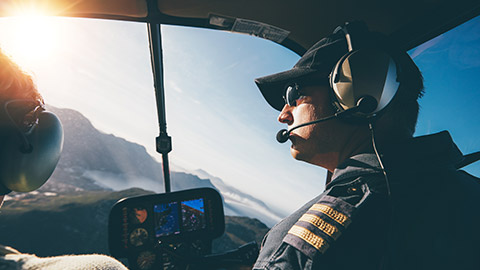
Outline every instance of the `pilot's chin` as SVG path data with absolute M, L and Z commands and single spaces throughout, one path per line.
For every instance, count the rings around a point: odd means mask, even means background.
M 292 144 L 290 150 L 291 156 L 295 159 L 297 160 L 301 160 L 301 154 L 299 150 L 297 149 L 296 148 L 294 144 Z
M 301 161 L 308 162 L 309 159 L 310 161 L 310 155 L 309 157 L 310 152 L 308 148 L 301 147 L 304 145 L 291 144 L 290 151 L 292 157 L 296 160 Z

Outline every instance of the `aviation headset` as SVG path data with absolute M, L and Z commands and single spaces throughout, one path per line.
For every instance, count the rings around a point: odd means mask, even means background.
M 350 115 L 355 118 L 360 119 L 370 118 L 381 112 L 391 102 L 398 90 L 400 83 L 400 67 L 391 55 L 381 44 L 369 44 L 358 49 L 354 45 L 350 32 L 352 32 L 353 38 L 362 34 L 360 29 L 355 28 L 346 23 L 345 25 L 336 29 L 334 33 L 341 31 L 344 33 L 348 49 L 348 53 L 341 57 L 334 67 L 329 76 L 329 82 L 332 90 L 331 93 L 332 104 L 337 114 L 353 108 L 357 108 L 362 107 L 356 112 Z M 352 26 L 358 26 L 358 24 L 353 23 Z
M 332 104 L 337 114 L 351 110 L 355 113 L 350 114 L 355 120 L 360 119 L 367 120 L 371 135 L 372 142 L 372 146 L 382 171 L 385 181 L 390 211 L 388 229 L 388 238 L 390 241 L 393 231 L 391 227 L 393 223 L 394 211 L 391 201 L 391 191 L 389 178 L 376 144 L 374 128 L 372 118 L 383 111 L 391 102 L 397 93 L 400 85 L 401 73 L 400 65 L 394 59 L 386 50 L 388 48 L 382 46 L 387 44 L 377 44 L 381 46 L 367 46 L 360 49 L 353 48 L 352 39 L 349 32 L 349 24 L 347 23 L 342 27 L 338 27 L 335 32 L 342 30 L 347 42 L 348 52 L 337 63 L 333 69 L 329 77 L 330 86 L 333 91 L 331 91 Z M 390 247 L 386 246 L 386 254 L 390 253 Z
M 354 113 L 350 115 L 355 119 L 360 119 L 367 120 L 371 134 L 373 148 L 385 178 L 388 196 L 390 197 L 391 193 L 389 179 L 376 145 L 374 128 L 372 118 L 383 111 L 391 102 L 397 93 L 400 85 L 401 72 L 400 65 L 395 61 L 393 56 L 387 52 L 387 44 L 363 44 L 363 48 L 355 49 L 352 43 L 352 38 L 349 31 L 357 30 L 356 34 L 360 34 L 363 24 L 354 24 L 358 29 L 351 29 L 348 22 L 342 27 L 337 28 L 334 32 L 343 31 L 347 43 L 348 53 L 341 57 L 334 67 L 329 77 L 331 92 L 332 103 L 337 115 L 351 111 Z M 367 33 L 366 25 L 363 32 Z M 371 43 L 374 40 L 367 41 Z
M 1 128 L 0 169 L 0 195 L 5 195 L 12 191 L 21 192 L 27 192 L 35 190 L 44 184 L 52 174 L 59 160 L 63 145 L 63 130 L 61 122 L 56 115 L 51 112 L 46 111 L 42 101 L 36 100 L 17 99 L 8 101 L 0 108 L 3 120 L 6 122 Z M 29 112 L 25 113 L 25 108 L 32 108 Z
M 289 129 L 283 129 L 278 132 L 276 138 L 279 143 L 285 143 L 288 139 L 292 131 L 301 127 L 331 120 L 338 117 L 347 118 L 348 120 L 363 121 L 367 120 L 371 129 L 373 129 L 372 123 L 372 119 L 386 108 L 391 102 L 398 91 L 400 84 L 400 70 L 399 66 L 390 53 L 387 52 L 386 40 L 380 37 L 373 36 L 364 25 L 359 22 L 356 22 L 351 25 L 347 23 L 343 26 L 335 29 L 334 35 L 342 31 L 345 37 L 347 44 L 348 52 L 337 61 L 329 75 L 330 93 L 331 104 L 335 112 L 329 116 L 295 126 Z M 353 48 L 352 39 L 350 35 L 351 30 L 356 30 L 354 36 L 363 34 L 372 35 L 363 40 L 366 44 L 362 44 L 360 49 Z M 300 95 L 298 83 L 293 86 L 289 84 L 284 98 L 286 103 L 290 104 L 290 96 L 289 91 L 294 91 L 297 93 L 291 95 L 294 100 L 296 95 Z

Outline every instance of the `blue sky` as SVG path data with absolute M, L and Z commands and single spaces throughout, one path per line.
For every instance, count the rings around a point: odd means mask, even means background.
M 174 170 L 190 171 L 200 168 L 234 186 L 262 200 L 285 216 L 321 192 L 324 187 L 325 169 L 293 160 L 289 153 L 289 143 L 279 145 L 275 140 L 276 131 L 285 127 L 276 121 L 278 112 L 269 107 L 260 94 L 253 81 L 257 77 L 289 69 L 299 59 L 298 55 L 272 42 L 244 35 L 208 30 L 167 26 L 163 30 L 168 132 L 173 137 L 173 150 L 170 156 Z M 152 76 L 145 24 L 97 20 L 54 18 L 44 24 L 34 23 L 25 28 L 9 19 L 0 19 L 0 46 L 33 75 L 48 104 L 76 109 L 86 115 L 98 129 L 143 145 L 151 155 L 159 158 L 154 149 L 154 139 L 158 134 Z M 417 135 L 426 134 L 449 129 L 462 151 L 471 152 L 480 150 L 479 127 L 478 123 L 480 87 L 477 77 L 480 72 L 480 19 L 476 18 L 455 30 L 445 34 L 411 51 L 425 78 L 426 94 L 421 101 L 421 111 Z M 480 176 L 480 165 L 473 165 L 468 169 Z
M 425 81 L 425 95 L 420 101 L 421 110 L 416 135 L 428 134 L 444 130 L 448 130 L 460 149 L 465 154 L 480 151 L 480 123 L 479 119 L 480 111 L 480 82 L 477 78 L 480 74 L 480 17 L 477 17 L 450 31 L 422 45 L 410 52 L 423 74 Z M 480 162 L 466 167 L 467 171 L 480 176 Z

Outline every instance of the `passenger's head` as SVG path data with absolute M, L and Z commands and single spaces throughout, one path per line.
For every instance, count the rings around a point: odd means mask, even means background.
M 35 102 L 22 102 L 10 105 L 10 116 L 6 111 L 6 105 L 9 101 L 16 100 L 36 101 L 43 102 L 41 97 L 32 79 L 32 77 L 25 72 L 2 51 L 0 49 L 0 151 L 4 151 L 5 147 L 9 142 L 6 141 L 6 130 L 11 129 L 12 127 L 12 120 L 19 122 L 24 121 L 26 116 L 30 113 L 35 105 Z M 0 207 L 3 200 L 2 190 L 0 190 Z
M 9 121 L 4 109 L 5 103 L 11 100 L 18 99 L 24 99 L 41 100 L 42 98 L 38 92 L 36 87 L 33 82 L 32 77 L 27 74 L 16 64 L 0 49 L 0 128 L 3 130 Z M 2 205 L 4 196 L 0 194 L 0 206 Z M 0 151 L 3 144 L 6 142 L 0 140 Z
M 376 123 L 376 130 L 380 138 L 385 141 L 411 137 L 414 133 L 418 115 L 419 106 L 417 100 L 423 94 L 423 81 L 420 71 L 405 51 L 400 49 L 393 44 L 382 34 L 369 31 L 364 24 L 356 22 L 347 27 L 355 51 L 381 52 L 389 58 L 393 59 L 396 64 L 387 65 L 392 61 L 387 60 L 386 69 L 379 72 L 378 80 L 370 83 L 374 85 L 379 83 L 382 87 L 358 87 L 355 74 L 347 72 L 341 76 L 333 76 L 332 81 L 341 81 L 354 82 L 355 90 L 354 94 L 345 95 L 345 100 L 350 99 L 355 104 L 349 105 L 338 99 L 338 95 L 332 88 L 330 78 L 332 71 L 340 60 L 348 51 L 345 28 L 339 28 L 332 34 L 313 45 L 291 69 L 287 71 L 256 79 L 257 84 L 268 103 L 274 108 L 280 111 L 279 121 L 286 123 L 290 126 L 302 124 L 299 111 L 301 106 L 286 105 L 284 98 L 288 87 L 293 85 L 299 89 L 300 94 L 292 97 L 312 96 L 315 91 L 322 91 L 322 103 L 317 102 L 312 108 L 315 112 L 304 111 L 303 115 L 312 114 L 305 119 L 315 120 L 312 116 L 319 118 L 326 117 L 355 105 L 358 98 L 364 95 L 373 95 L 383 110 L 376 111 L 374 119 Z M 322 129 L 336 129 L 327 131 L 332 139 L 325 143 L 323 147 L 334 148 L 332 141 L 347 140 L 349 136 L 353 136 L 352 128 L 366 127 L 368 121 L 345 117 L 345 119 L 335 120 L 343 123 L 322 123 Z M 393 87 L 383 87 L 394 69 L 398 69 L 398 79 L 400 86 L 393 79 L 394 89 L 399 91 L 386 92 Z M 374 72 L 368 68 L 370 53 L 360 54 L 356 55 L 366 55 L 367 68 L 360 69 L 360 72 Z M 326 135 L 325 131 L 312 138 L 315 140 L 323 140 L 319 136 Z M 301 129 L 316 129 L 311 126 L 301 128 L 293 131 L 299 133 Z M 298 143 L 299 138 L 293 138 L 293 144 Z M 393 96 L 393 100 L 386 97 Z M 317 114 L 322 110 L 324 114 Z M 293 149 L 291 153 L 295 156 Z M 381 106 L 387 104 L 385 108 Z
M 43 100 L 37 89 L 33 81 L 31 76 L 26 73 L 3 52 L 0 49 L 0 104 L 3 104 L 7 101 L 15 99 L 22 99 Z

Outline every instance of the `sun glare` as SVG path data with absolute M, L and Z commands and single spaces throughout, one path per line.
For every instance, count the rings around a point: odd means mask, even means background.
M 39 13 L 29 12 L 24 13 L 4 19 L 10 20 L 9 27 L 10 28 L 2 30 L 2 35 L 7 36 L 5 43 L 1 46 L 6 52 L 12 56 L 16 62 L 26 67 L 39 64 L 43 61 L 47 61 L 55 52 L 58 47 L 59 35 L 60 35 L 59 28 L 55 23 L 54 17 L 50 17 Z

